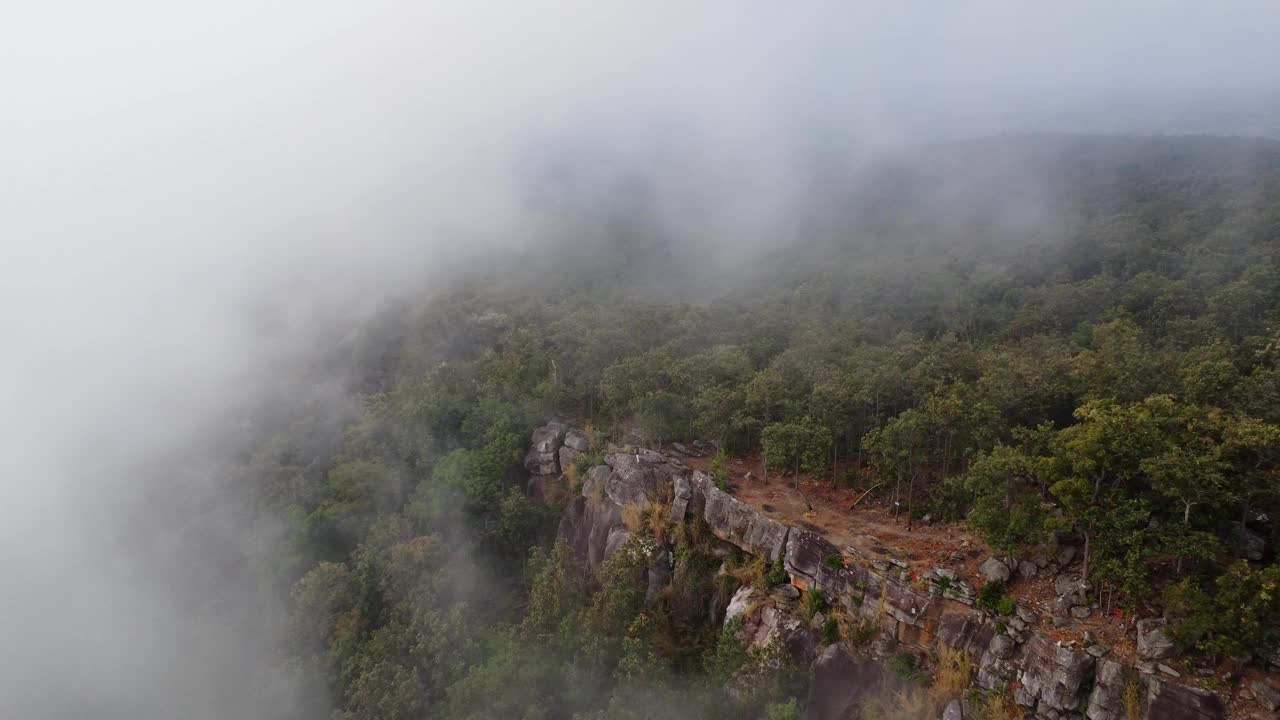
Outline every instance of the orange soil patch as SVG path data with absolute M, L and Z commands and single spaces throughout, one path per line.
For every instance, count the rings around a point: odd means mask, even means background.
M 831 481 L 800 474 L 800 493 L 796 490 L 795 476 L 772 473 L 765 482 L 760 456 L 753 454 L 727 462 L 733 495 L 781 522 L 819 533 L 843 551 L 873 558 L 890 558 L 907 563 L 915 573 L 924 573 L 935 567 L 948 567 L 976 588 L 984 584 L 978 573 L 979 564 L 993 553 L 987 545 L 961 525 L 953 523 L 907 523 L 905 509 L 896 520 L 892 512 L 892 486 L 884 484 L 850 508 L 876 480 L 865 481 L 863 488 L 834 488 Z M 1042 575 L 1032 579 L 1021 578 L 1015 573 L 1007 592 L 1039 615 L 1041 631 L 1053 639 L 1083 647 L 1085 632 L 1093 633 L 1094 641 L 1112 647 L 1110 658 L 1131 657 L 1134 651 L 1132 618 L 1116 614 L 1104 617 L 1101 610 L 1084 619 L 1073 620 L 1067 628 L 1055 628 L 1050 615 L 1056 595 L 1051 576 Z M 687 458 L 687 465 L 710 471 L 710 458 Z

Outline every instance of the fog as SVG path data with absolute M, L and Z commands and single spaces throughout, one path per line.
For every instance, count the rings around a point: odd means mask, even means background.
M 285 381 L 290 365 L 322 345 L 334 330 L 395 293 L 431 293 L 467 271 L 496 268 L 561 232 L 593 226 L 578 210 L 619 200 L 609 189 L 619 177 L 641 177 L 653 194 L 654 223 L 677 240 L 700 238 L 722 271 L 744 259 L 716 251 L 715 238 L 734 237 L 737 248 L 767 249 L 786 240 L 806 188 L 802 159 L 822 138 L 853 157 L 948 138 L 1018 131 L 1219 133 L 1280 136 L 1280 6 L 1270 2 L 982 3 L 619 3 L 208 2 L 11 0 L 0 15 L 0 243 L 0 324 L 5 342 L 0 361 L 0 564 L 6 592 L 0 593 L 0 707 L 15 718 L 283 717 L 298 708 L 298 690 L 270 675 L 284 607 L 244 556 L 278 530 L 266 523 L 243 527 L 225 496 L 215 428 L 236 408 Z M 560 166 L 573 169 L 560 192 L 546 189 Z M 236 620 L 212 633 L 209 616 Z

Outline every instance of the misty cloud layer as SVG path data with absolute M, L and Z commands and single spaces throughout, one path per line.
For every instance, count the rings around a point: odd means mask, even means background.
M 334 329 L 395 293 L 430 292 L 467 271 L 503 268 L 502 257 L 536 252 L 546 239 L 626 225 L 640 244 L 656 234 L 703 245 L 721 271 L 744 261 L 743 251 L 771 249 L 797 231 L 814 153 L 836 151 L 858 157 L 926 141 L 1014 130 L 1280 133 L 1280 6 L 1267 2 L 1016 3 L 855 5 L 847 3 L 498 3 L 322 2 L 106 3 L 19 0 L 6 4 L 0 28 L 0 243 L 0 322 L 6 342 L 1 366 L 0 561 L 7 591 L 0 595 L 0 705 L 19 718 L 283 717 L 297 700 L 269 674 L 283 608 L 258 569 L 241 561 L 277 529 L 234 523 L 216 433 L 230 411 L 283 381 L 291 364 L 331 339 Z M 238 632 L 210 631 L 208 617 L 233 618 Z

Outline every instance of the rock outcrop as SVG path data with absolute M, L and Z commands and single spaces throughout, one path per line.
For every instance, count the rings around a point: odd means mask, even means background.
M 1221 698 L 1171 677 L 1144 673 L 1110 656 L 1105 646 L 1077 647 L 1060 643 L 1040 628 L 1041 616 L 1019 603 L 1012 615 L 999 617 L 976 606 L 976 590 L 948 567 L 913 569 L 904 561 L 862 555 L 856 548 L 840 549 L 819 534 L 779 522 L 716 487 L 710 476 L 661 453 L 646 449 L 606 454 L 604 464 L 587 470 L 579 494 L 567 503 L 558 532 L 586 565 L 594 571 L 632 535 L 622 521 L 627 505 L 655 505 L 675 523 L 701 518 L 719 541 L 771 562 L 780 560 L 793 585 L 801 591 L 820 590 L 850 621 L 873 635 L 859 652 L 876 658 L 905 652 L 926 659 L 945 649 L 967 654 L 974 668 L 974 685 L 985 690 L 1013 690 L 1013 700 L 1031 716 L 1045 720 L 1131 720 L 1130 707 L 1138 702 L 1142 720 L 1221 720 L 1226 714 Z M 729 603 L 725 617 L 743 617 L 742 639 L 749 647 L 779 639 L 797 662 L 813 665 L 808 707 L 809 718 L 843 718 L 861 693 L 882 682 L 882 664 L 854 656 L 843 642 L 821 650 L 814 629 L 798 619 L 799 591 L 768 591 L 748 587 L 739 590 Z M 536 431 L 526 465 L 546 469 L 547 454 L 583 445 L 579 432 L 551 424 Z M 1173 652 L 1160 620 L 1139 622 L 1138 650 L 1150 663 Z M 652 602 L 670 580 L 672 550 L 661 546 L 651 554 L 646 597 Z M 1063 574 L 1056 578 L 1057 607 L 1087 607 L 1088 586 L 1077 576 Z M 1054 572 L 1074 559 L 1063 549 L 1056 564 L 1047 555 L 1016 565 L 1019 575 Z M 1011 578 L 1015 565 L 992 557 L 982 567 L 993 581 Z M 947 708 L 952 717 L 961 709 Z

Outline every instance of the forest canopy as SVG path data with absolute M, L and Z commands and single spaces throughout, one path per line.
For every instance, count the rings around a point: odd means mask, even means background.
M 272 408 L 271 435 L 258 437 L 244 468 L 245 487 L 289 523 L 278 574 L 293 590 L 295 671 L 331 693 L 344 718 L 645 718 L 676 701 L 706 717 L 738 717 L 739 707 L 771 707 L 769 717 L 786 717 L 794 684 L 784 661 L 744 651 L 711 617 L 733 589 L 694 528 L 664 601 L 646 606 L 636 572 L 647 551 L 642 532 L 589 579 L 564 545 L 553 544 L 556 509 L 531 501 L 514 473 L 539 418 L 573 414 L 601 433 L 634 433 L 647 443 L 712 439 L 729 455 L 762 452 L 768 465 L 882 489 L 909 516 L 965 522 L 993 546 L 1015 554 L 1055 534 L 1081 542 L 1084 574 L 1121 607 L 1156 604 L 1176 618 L 1176 638 L 1192 651 L 1237 657 L 1270 653 L 1277 646 L 1275 530 L 1280 501 L 1280 144 L 1237 139 L 1014 137 L 951 145 L 854 169 L 823 167 L 794 238 L 765 253 L 743 251 L 743 266 L 732 276 L 700 277 L 698 253 L 734 253 L 733 239 L 677 240 L 624 233 L 562 238 L 509 262 L 524 269 L 518 281 L 496 284 L 477 276 L 444 296 L 398 303 L 336 345 L 318 373 L 344 367 L 355 406 L 338 433 L 301 402 Z

